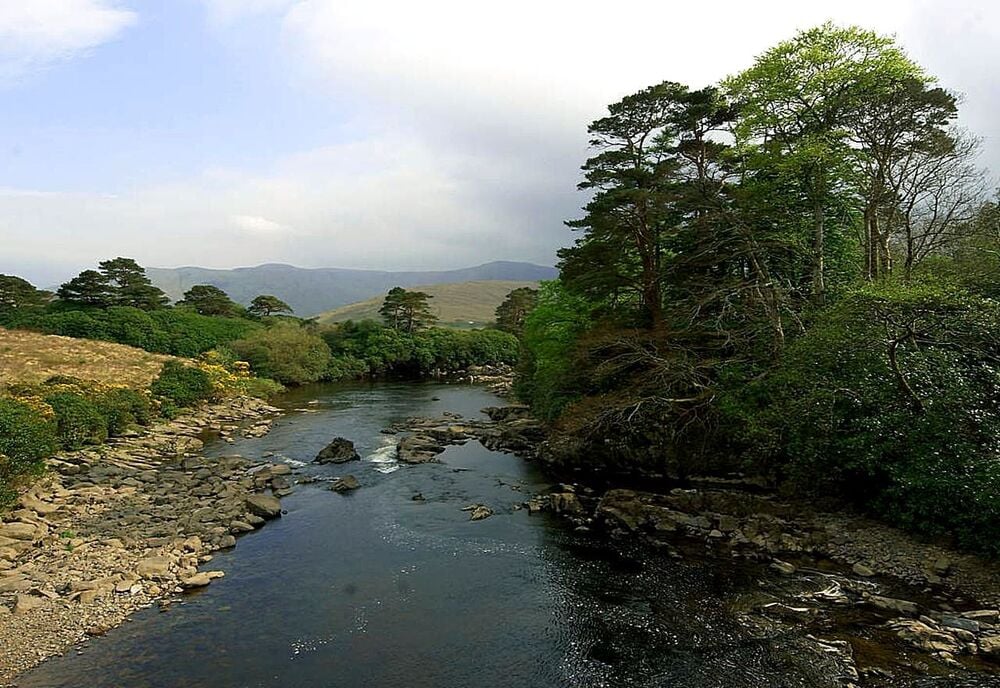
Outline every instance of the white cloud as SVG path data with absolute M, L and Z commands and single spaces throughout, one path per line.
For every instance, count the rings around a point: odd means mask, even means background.
M 0 5 L 0 82 L 16 79 L 31 71 L 44 68 L 58 61 L 65 60 L 113 39 L 137 20 L 137 15 L 132 11 L 120 7 L 110 0 L 4 0 Z
M 79 267 L 110 255 L 129 254 L 150 265 L 200 264 L 219 267 L 275 261 L 303 264 L 387 268 L 452 267 L 501 258 L 552 262 L 556 248 L 573 240 L 561 221 L 576 216 L 582 199 L 574 189 L 586 151 L 586 126 L 613 100 L 664 78 L 701 86 L 748 66 L 756 54 L 797 31 L 830 19 L 893 33 L 945 84 L 968 92 L 969 124 L 990 137 L 997 95 L 989 68 L 1000 59 L 996 12 L 982 0 L 959 0 L 958 10 L 940 0 L 842 0 L 834 5 L 787 0 L 720 0 L 712 5 L 626 0 L 620 2 L 509 0 L 503 4 L 449 0 L 202 0 L 212 27 L 222 39 L 249 28 L 240 20 L 255 19 L 250 35 L 257 41 L 270 29 L 292 84 L 328 96 L 339 112 L 351 112 L 350 141 L 285 156 L 253 169 L 221 165 L 190 179 L 107 195 L 0 193 L 0 233 L 10 265 L 42 255 Z M 29 6 L 110 7 L 95 0 L 34 0 Z M 247 43 L 231 41 L 239 49 L 255 49 Z
M 207 8 L 212 21 L 218 24 L 226 24 L 244 17 L 273 12 L 278 12 L 286 9 L 294 4 L 297 0 L 202 0 Z
M 232 223 L 238 228 L 252 234 L 264 235 L 281 233 L 287 230 L 286 226 L 262 216 L 254 215 L 238 215 L 231 216 Z
M 491 259 L 551 260 L 551 249 L 565 233 L 558 225 L 545 233 L 524 221 L 524 213 L 552 216 L 548 203 L 564 204 L 572 192 L 553 186 L 545 175 L 531 169 L 486 180 L 475 170 L 487 161 L 432 149 L 408 137 L 385 132 L 362 141 L 332 146 L 279 160 L 270 170 L 254 173 L 231 169 L 213 169 L 196 179 L 114 195 L 59 193 L 0 193 L 0 239 L 5 247 L 0 263 L 0 273 L 44 254 L 55 264 L 74 266 L 67 274 L 112 255 L 129 255 L 150 266 L 193 264 L 220 267 L 282 261 L 308 266 L 425 268 L 460 267 Z M 483 194 L 483 184 L 489 184 L 492 193 Z

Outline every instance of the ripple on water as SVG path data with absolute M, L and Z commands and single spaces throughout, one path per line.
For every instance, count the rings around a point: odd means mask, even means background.
M 388 474 L 394 472 L 399 469 L 398 454 L 398 440 L 394 437 L 384 437 L 381 441 L 382 445 L 364 459 L 373 464 L 376 471 L 384 474 Z

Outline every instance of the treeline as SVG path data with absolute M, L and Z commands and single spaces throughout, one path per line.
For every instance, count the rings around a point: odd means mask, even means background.
M 0 275 L 0 327 L 27 329 L 42 333 L 115 342 L 154 352 L 192 358 L 206 355 L 232 371 L 239 362 L 246 361 L 257 376 L 287 385 L 390 375 L 414 377 L 460 370 L 474 365 L 513 364 L 517 359 L 517 338 L 498 330 L 456 331 L 434 327 L 436 320 L 428 304 L 429 295 L 396 287 L 389 291 L 380 310 L 383 322 L 367 321 L 326 326 L 292 316 L 290 307 L 274 295 L 258 295 L 246 309 L 214 285 L 195 285 L 173 307 L 163 292 L 150 283 L 143 267 L 130 258 L 118 258 L 100 263 L 97 270 L 87 270 L 60 287 L 55 294 L 47 293 L 16 276 Z
M 967 546 L 1000 553 L 1000 304 L 1000 213 L 985 172 L 976 167 L 978 141 L 954 126 L 958 101 L 891 39 L 864 30 L 827 24 L 799 34 L 764 53 L 748 69 L 712 86 L 695 90 L 674 82 L 659 83 L 613 104 L 590 128 L 594 155 L 584 164 L 582 188 L 591 194 L 582 218 L 568 223 L 581 236 L 560 254 L 560 279 L 545 286 L 524 325 L 518 392 L 568 438 L 578 467 L 680 476 L 702 472 L 749 471 L 804 494 L 837 497 L 920 533 L 951 536 Z

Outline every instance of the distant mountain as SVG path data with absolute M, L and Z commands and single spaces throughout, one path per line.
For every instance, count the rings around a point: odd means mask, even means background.
M 150 279 L 176 301 L 194 284 L 209 284 L 224 290 L 237 302 L 248 304 L 258 294 L 272 294 L 287 302 L 299 316 L 310 317 L 322 312 L 378 296 L 395 286 L 408 287 L 419 285 L 503 280 L 536 282 L 557 277 L 557 269 L 526 263 L 501 261 L 468 268 L 445 271 L 416 271 L 398 272 L 329 268 L 310 269 L 278 264 L 223 270 L 194 267 L 168 268 L 146 268 Z
M 411 288 L 427 293 L 432 296 L 429 302 L 432 312 L 438 317 L 440 325 L 459 327 L 480 327 L 494 322 L 496 309 L 512 290 L 522 287 L 538 288 L 538 281 L 527 281 L 492 280 L 449 284 L 417 285 Z M 379 319 L 379 309 L 382 305 L 383 294 L 370 299 L 345 306 L 321 314 L 317 317 L 321 323 L 341 322 L 349 320 Z

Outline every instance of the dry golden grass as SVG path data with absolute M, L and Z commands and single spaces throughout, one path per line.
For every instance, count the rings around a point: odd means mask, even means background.
M 97 382 L 124 384 L 136 388 L 146 388 L 159 373 L 163 363 L 173 357 L 148 352 L 119 344 L 49 335 L 0 328 L 0 388 L 13 384 L 37 383 L 55 375 L 66 375 Z

